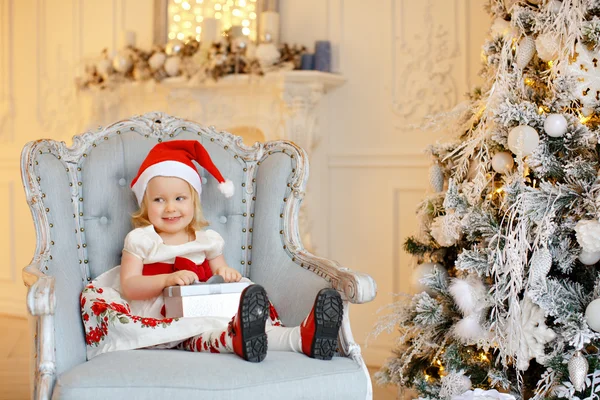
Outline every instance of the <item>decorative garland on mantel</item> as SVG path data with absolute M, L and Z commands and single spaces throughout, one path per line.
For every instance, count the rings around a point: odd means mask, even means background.
M 199 84 L 211 79 L 215 81 L 224 76 L 232 74 L 249 74 L 262 75 L 266 72 L 278 70 L 291 70 L 300 68 L 301 56 L 308 51 L 305 46 L 283 44 L 276 46 L 271 43 L 264 43 L 257 46 L 243 38 L 231 38 L 230 32 L 225 32 L 223 39 L 206 47 L 192 37 L 184 42 L 177 40 L 169 41 L 166 46 L 156 46 L 149 52 L 130 45 L 110 58 L 106 49 L 103 51 L 101 59 L 94 63 L 86 64 L 83 76 L 76 79 L 76 86 L 81 90 L 94 88 L 99 89 L 110 89 L 124 83 L 137 81 L 139 82 L 152 80 L 159 82 L 166 80 Z

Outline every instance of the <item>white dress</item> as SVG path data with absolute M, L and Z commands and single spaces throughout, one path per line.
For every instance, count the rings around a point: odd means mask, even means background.
M 100 275 L 85 287 L 81 295 L 81 311 L 86 333 L 87 355 L 89 360 L 99 354 L 111 351 L 143 348 L 152 346 L 171 347 L 184 340 L 207 331 L 226 327 L 231 317 L 204 317 L 175 319 L 163 317 L 161 313 L 164 303 L 162 294 L 153 299 L 128 301 L 121 296 L 120 265 Z M 137 228 L 130 232 L 125 239 L 124 250 L 139 258 L 144 264 L 161 263 L 174 263 L 176 257 L 184 257 L 198 264 L 217 257 L 222 254 L 224 242 L 221 236 L 213 230 L 196 231 L 196 240 L 180 245 L 166 245 L 151 225 L 143 228 Z

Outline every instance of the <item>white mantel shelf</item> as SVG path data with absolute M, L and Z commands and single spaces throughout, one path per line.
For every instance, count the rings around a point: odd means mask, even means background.
M 216 81 L 208 80 L 199 83 L 176 77 L 161 81 L 127 82 L 110 89 L 95 89 L 81 90 L 75 103 L 78 109 L 73 120 L 80 120 L 74 133 L 106 126 L 120 120 L 154 111 L 160 111 L 207 125 L 213 125 L 221 130 L 242 126 L 259 128 L 266 140 L 287 139 L 296 142 L 310 153 L 319 143 L 318 120 L 318 107 L 327 93 L 343 85 L 346 80 L 342 75 L 317 71 L 293 70 L 270 72 L 262 76 L 248 74 L 228 75 Z
M 243 85 L 261 85 L 284 84 L 318 85 L 322 85 L 325 92 L 343 85 L 346 80 L 342 75 L 310 70 L 291 70 L 293 71 L 271 72 L 261 76 L 246 74 L 231 74 L 221 78 L 217 81 L 208 81 L 204 83 L 198 84 L 188 81 L 183 81 L 178 78 L 168 78 L 162 81 L 159 85 L 178 89 L 185 88 L 198 90 L 211 88 L 237 88 Z

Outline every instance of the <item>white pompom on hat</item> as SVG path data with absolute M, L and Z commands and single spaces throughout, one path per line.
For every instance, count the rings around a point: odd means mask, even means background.
M 158 176 L 177 177 L 186 181 L 200 194 L 202 188 L 200 176 L 192 161 L 196 161 L 199 165 L 208 171 L 219 183 L 219 189 L 227 198 L 234 195 L 234 186 L 232 182 L 223 178 L 220 172 L 214 164 L 207 151 L 197 140 L 176 140 L 157 144 L 151 149 L 131 184 L 131 188 L 136 196 L 139 205 L 142 202 L 147 185 L 151 179 Z

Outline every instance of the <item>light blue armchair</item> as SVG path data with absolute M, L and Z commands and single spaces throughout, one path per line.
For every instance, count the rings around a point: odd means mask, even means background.
M 239 137 L 160 113 L 151 113 L 116 123 L 102 130 L 75 137 L 73 148 L 52 140 L 42 140 L 26 144 L 21 157 L 22 178 L 36 228 L 37 247 L 31 264 L 23 270 L 23 278 L 28 288 L 27 305 L 36 322 L 36 347 L 34 397 L 38 399 L 201 399 L 274 399 L 367 399 L 372 397 L 371 382 L 358 345 L 353 341 L 348 316 L 348 303 L 365 303 L 375 298 L 376 285 L 370 276 L 343 268 L 335 262 L 314 256 L 303 248 L 298 231 L 298 214 L 308 175 L 307 153 L 291 142 L 277 141 L 245 147 Z M 137 205 L 129 186 L 141 162 L 154 144 L 173 139 L 197 139 L 207 148 L 220 171 L 238 185 L 235 196 L 226 200 L 219 194 L 215 180 L 208 176 L 202 195 L 203 210 L 212 227 L 223 236 L 226 242 L 225 257 L 228 263 L 265 288 L 285 325 L 297 326 L 310 309 L 316 293 L 323 287 L 333 287 L 343 295 L 345 316 L 339 339 L 339 356 L 330 361 L 319 361 L 297 353 L 270 352 L 261 364 L 248 363 L 234 355 L 196 353 L 174 350 L 139 350 L 105 353 L 87 362 L 83 327 L 80 314 L 79 295 L 84 285 L 99 274 L 119 264 L 124 237 L 131 228 L 130 215 Z

